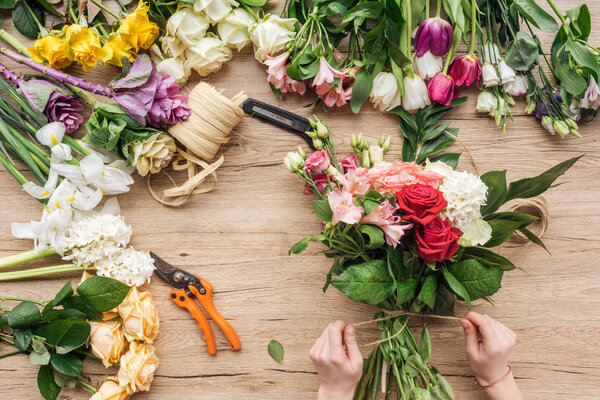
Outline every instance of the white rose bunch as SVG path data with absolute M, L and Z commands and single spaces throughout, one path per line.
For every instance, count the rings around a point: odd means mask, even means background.
M 278 53 L 283 50 L 285 45 L 295 37 L 295 25 L 298 21 L 293 18 L 284 18 L 274 15 L 267 14 L 262 21 L 257 24 L 251 31 L 251 40 L 254 46 L 255 58 L 261 63 L 265 61 L 267 54 L 274 57 Z

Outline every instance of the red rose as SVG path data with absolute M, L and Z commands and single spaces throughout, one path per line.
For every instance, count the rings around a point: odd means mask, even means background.
M 462 234 L 460 230 L 451 226 L 449 221 L 436 217 L 426 225 L 418 226 L 416 230 L 417 252 L 420 257 L 426 261 L 433 262 L 439 262 L 445 259 L 449 259 L 455 254 L 459 247 L 458 240 Z
M 405 188 L 398 196 L 398 204 L 403 215 L 403 219 L 424 225 L 426 225 L 430 222 L 446 207 L 447 203 L 443 196 L 443 193 L 428 185 L 415 184 Z

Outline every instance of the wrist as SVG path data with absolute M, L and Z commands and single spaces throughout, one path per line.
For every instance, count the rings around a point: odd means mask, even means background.
M 484 391 L 490 400 L 522 400 L 523 397 L 519 389 L 512 372 L 506 377 L 506 378 L 494 385 L 484 389 Z
M 503 364 L 505 365 L 492 368 L 487 367 L 485 373 L 475 374 L 476 380 L 476 384 L 484 389 L 488 386 L 494 385 L 506 379 L 511 373 L 511 367 L 507 364 Z
M 354 395 L 354 387 L 352 390 L 335 388 L 331 388 L 324 385 L 320 385 L 318 392 L 318 400 L 352 400 Z

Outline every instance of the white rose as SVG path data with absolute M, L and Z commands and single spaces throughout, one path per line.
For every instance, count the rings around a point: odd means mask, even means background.
M 293 39 L 296 33 L 295 30 L 296 19 L 292 18 L 283 19 L 277 16 L 268 14 L 264 19 L 255 26 L 251 33 L 251 40 L 254 45 L 255 58 L 262 63 L 266 59 L 266 55 L 274 56 L 283 49 L 286 43 Z
M 476 108 L 477 112 L 486 113 L 493 113 L 497 108 L 498 102 L 496 96 L 486 90 L 484 90 L 478 95 L 477 99 Z
M 413 64 L 414 72 L 416 73 L 424 79 L 430 79 L 434 77 L 437 73 L 442 71 L 443 67 L 443 62 L 442 57 L 435 56 L 428 51 L 421 57 L 417 57 L 416 54 L 413 54 Z
M 179 40 L 187 47 L 192 46 L 205 36 L 210 24 L 209 18 L 203 13 L 196 12 L 190 7 L 184 7 L 172 15 L 169 19 L 166 26 L 167 31 L 170 36 Z M 180 55 L 178 54 L 173 54 L 174 58 Z
M 441 161 L 430 162 L 427 158 L 426 163 L 426 164 L 424 168 L 425 171 L 431 171 L 436 173 L 444 178 L 448 176 L 453 172 L 453 168 L 445 163 Z
M 202 11 L 208 16 L 213 24 L 219 22 L 229 14 L 233 7 L 240 6 L 235 0 L 195 0 L 193 5 L 194 9 L 198 13 Z
M 483 245 L 491 239 L 492 235 L 492 229 L 489 223 L 480 218 L 476 218 L 471 221 L 468 227 L 464 230 L 462 235 L 458 242 L 459 245 L 463 247 L 470 247 L 479 245 Z
M 180 58 L 167 58 L 157 63 L 156 66 L 158 73 L 162 75 L 169 75 L 175 78 L 177 83 L 181 86 L 186 83 L 191 73 L 191 69 L 184 68 L 184 61 Z
M 381 72 L 374 77 L 372 91 L 370 97 L 373 104 L 382 111 L 389 111 L 395 108 L 401 104 L 401 93 L 398 87 L 396 79 L 392 73 L 386 72 Z
M 528 81 L 526 75 L 518 74 L 513 81 L 505 83 L 504 87 L 507 93 L 512 96 L 520 96 L 525 95 L 528 91 Z
M 516 74 L 514 70 L 503 60 L 502 59 L 498 65 L 498 70 L 500 74 L 500 79 L 502 84 L 505 84 L 511 82 L 515 80 Z
M 232 58 L 232 52 L 219 38 L 211 37 L 205 37 L 198 42 L 195 46 L 186 49 L 185 54 L 186 60 L 184 64 L 184 69 L 193 69 L 202 76 L 206 76 L 217 71 L 221 68 L 222 64 L 228 61 Z
M 485 87 L 489 87 L 496 86 L 500 84 L 500 79 L 498 75 L 495 66 L 487 62 L 484 62 L 482 68 L 482 75 L 483 83 Z
M 249 43 L 250 37 L 249 28 L 253 22 L 252 16 L 245 10 L 241 8 L 238 8 L 231 11 L 231 12 L 225 19 L 218 23 L 217 28 L 218 33 L 222 41 L 231 46 L 236 48 L 239 51 Z
M 405 97 L 403 100 L 403 107 L 408 111 L 415 111 L 423 108 L 431 104 L 426 83 L 419 75 L 414 75 L 414 77 L 405 76 L 404 81 Z

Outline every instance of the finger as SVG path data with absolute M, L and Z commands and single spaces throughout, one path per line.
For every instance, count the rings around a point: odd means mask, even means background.
M 479 337 L 478 332 L 476 327 L 469 319 L 464 318 L 459 321 L 463 327 L 465 335 L 466 348 L 467 352 L 473 352 L 473 353 L 477 351 L 479 346 Z
M 362 365 L 363 357 L 361 353 L 357 342 L 355 330 L 354 326 L 350 325 L 345 328 L 343 338 L 349 360 L 354 365 Z
M 329 344 L 331 349 L 338 349 L 343 350 L 342 333 L 345 327 L 345 323 L 342 321 L 337 321 L 334 323 L 329 325 L 327 329 L 328 335 Z
M 326 339 L 325 332 L 327 331 L 324 331 L 319 337 L 309 352 L 309 357 L 310 355 L 311 359 L 315 359 L 320 355 Z
M 495 323 L 493 319 L 487 315 L 482 315 L 478 313 L 474 312 L 469 312 L 464 318 L 471 322 L 477 328 L 481 335 L 482 342 L 485 344 L 497 338 L 496 327 Z

